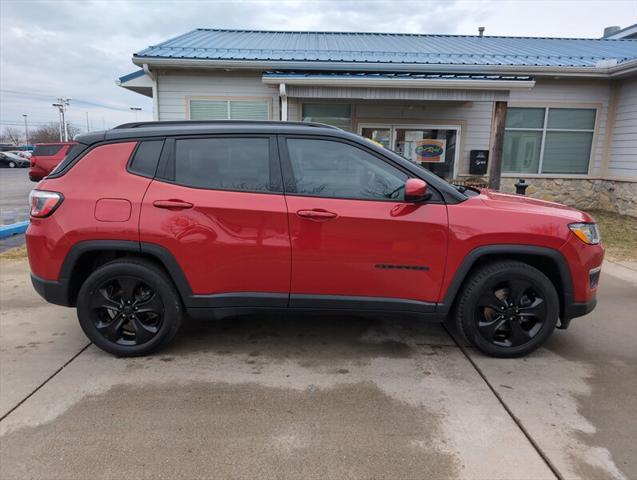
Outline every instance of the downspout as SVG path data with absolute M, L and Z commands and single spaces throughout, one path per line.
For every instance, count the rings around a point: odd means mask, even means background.
M 159 121 L 159 109 L 158 86 L 158 79 L 156 75 L 149 70 L 148 64 L 144 63 L 142 67 L 145 74 L 149 76 L 153 82 L 152 90 L 153 102 L 153 121 Z
M 279 94 L 281 102 L 280 105 L 280 121 L 288 121 L 288 107 L 286 87 L 286 83 L 279 83 Z

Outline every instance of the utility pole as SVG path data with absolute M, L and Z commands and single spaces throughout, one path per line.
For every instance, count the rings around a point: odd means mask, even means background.
M 70 104 L 71 98 L 61 97 L 57 99 L 57 103 L 51 104 L 58 109 L 60 117 L 60 141 L 68 142 L 68 126 L 65 119 L 65 113 L 66 109 Z M 65 135 L 62 139 L 62 132 Z
M 89 121 L 89 114 L 87 110 L 86 115 L 86 131 L 89 132 L 90 132 Z
M 25 126 L 25 141 L 27 148 L 29 145 L 29 139 L 28 126 L 28 122 L 27 118 L 28 116 L 27 114 L 23 114 Z
M 51 105 L 57 108 L 58 108 L 58 117 L 59 133 L 59 137 L 61 143 L 63 141 L 63 137 L 62 116 L 62 111 L 63 105 L 60 103 L 54 103 Z

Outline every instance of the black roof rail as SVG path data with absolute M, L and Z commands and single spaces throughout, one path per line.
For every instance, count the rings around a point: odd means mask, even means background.
M 246 120 L 185 120 L 181 121 L 158 121 L 132 122 L 119 125 L 113 128 L 113 130 L 120 129 L 127 129 L 147 127 L 177 126 L 202 125 L 235 125 L 239 124 L 244 125 L 265 125 L 280 124 L 283 126 L 294 126 L 327 128 L 339 130 L 339 128 L 331 125 L 314 122 L 298 122 L 276 121 L 254 120 L 256 121 Z

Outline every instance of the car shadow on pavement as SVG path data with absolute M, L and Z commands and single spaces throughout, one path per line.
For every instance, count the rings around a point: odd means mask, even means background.
M 451 346 L 455 344 L 440 324 L 396 317 L 390 318 L 371 318 L 351 316 L 296 314 L 280 315 L 265 314 L 231 317 L 222 320 L 202 321 L 186 321 L 173 344 L 162 352 L 163 356 L 202 352 L 212 352 L 223 355 L 244 354 L 254 357 L 263 355 L 281 359 L 301 357 L 306 353 L 312 353 L 312 361 L 353 360 L 359 361 L 364 358 L 383 357 L 402 358 L 411 356 L 413 348 Z

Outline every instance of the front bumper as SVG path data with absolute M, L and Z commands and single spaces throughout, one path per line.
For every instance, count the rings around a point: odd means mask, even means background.
M 560 322 L 557 328 L 562 329 L 567 329 L 572 319 L 586 315 L 592 311 L 596 306 L 597 302 L 596 297 L 586 302 L 582 302 L 572 303 L 565 305 L 564 311 L 560 318 Z

